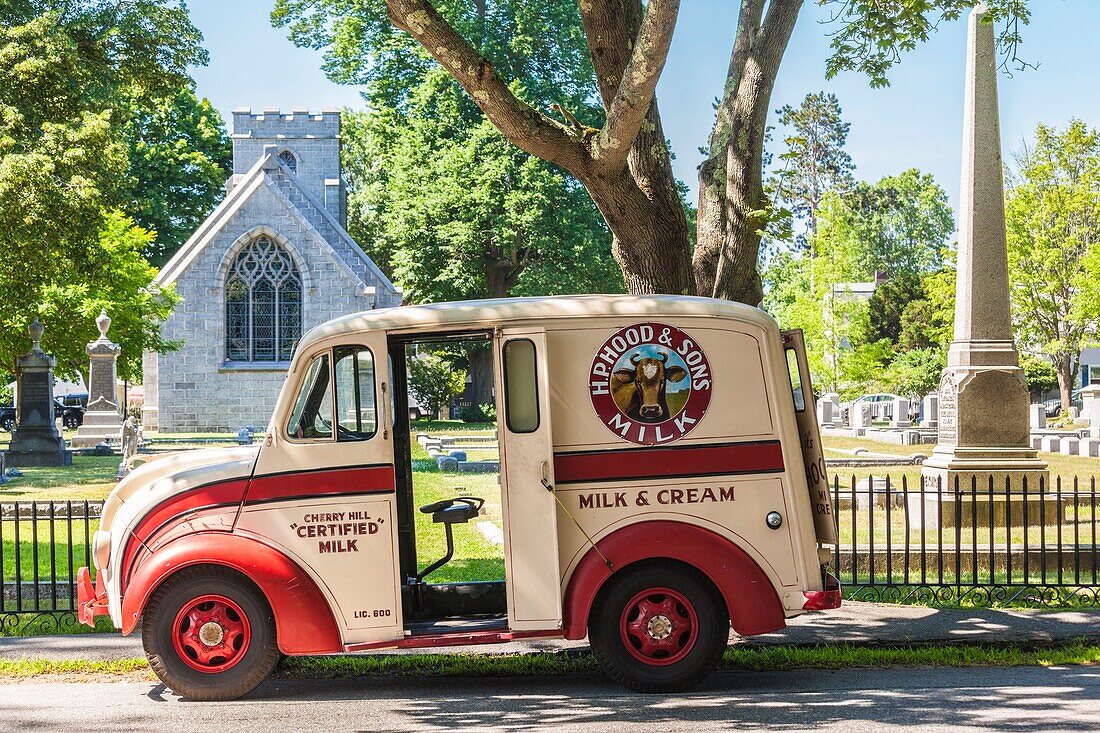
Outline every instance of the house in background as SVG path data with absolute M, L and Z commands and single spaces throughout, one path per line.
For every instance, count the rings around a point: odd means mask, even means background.
M 174 285 L 182 300 L 162 326 L 162 337 L 182 343 L 178 351 L 143 354 L 144 414 L 144 429 L 165 432 L 230 431 L 246 425 L 266 427 L 298 339 L 309 329 L 333 318 L 358 311 L 401 305 L 401 293 L 346 231 L 346 193 L 341 171 L 340 113 L 266 110 L 259 114 L 242 108 L 233 112 L 233 173 L 227 184 L 227 196 L 157 275 L 158 285 Z

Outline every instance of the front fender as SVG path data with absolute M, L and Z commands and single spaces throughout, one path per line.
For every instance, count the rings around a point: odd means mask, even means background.
M 328 602 L 310 576 L 282 552 L 251 538 L 223 532 L 204 532 L 186 536 L 171 542 L 143 560 L 134 570 L 122 600 L 122 632 L 125 636 L 133 631 L 152 594 L 163 581 L 182 568 L 204 564 L 224 566 L 238 571 L 257 585 L 265 596 L 274 614 L 279 650 L 286 654 L 317 654 L 341 651 L 343 647 L 340 633 Z
M 566 639 L 581 639 L 586 635 L 589 616 L 595 597 L 608 578 L 633 563 L 651 559 L 672 559 L 696 568 L 710 580 L 723 596 L 734 630 L 742 636 L 769 633 L 785 626 L 785 616 L 780 599 L 767 575 L 751 557 L 729 540 L 705 528 L 678 522 L 656 520 L 633 524 L 615 531 L 597 542 L 600 554 L 591 548 L 584 556 L 571 576 L 563 601 L 563 623 Z M 614 570 L 608 568 L 600 553 L 610 561 Z

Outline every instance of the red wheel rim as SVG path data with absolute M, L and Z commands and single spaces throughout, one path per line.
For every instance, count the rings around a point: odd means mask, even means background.
M 620 635 L 624 646 L 634 657 L 645 664 L 661 666 L 673 664 L 684 658 L 692 650 L 698 635 L 698 619 L 694 608 L 684 595 L 670 588 L 656 587 L 639 592 L 625 605 L 620 621 Z
M 224 596 L 216 594 L 207 594 L 195 598 L 183 605 L 172 624 L 172 638 L 175 651 L 181 660 L 197 671 L 211 674 L 225 671 L 237 664 L 247 651 L 251 636 L 250 624 L 247 616 L 236 602 Z

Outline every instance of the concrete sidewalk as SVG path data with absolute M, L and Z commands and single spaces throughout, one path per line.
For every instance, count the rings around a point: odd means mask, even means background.
M 989 643 L 993 644 L 1046 643 L 1084 639 L 1100 643 L 1100 609 L 1076 611 L 1051 611 L 1012 609 L 938 609 L 925 607 L 846 602 L 842 608 L 834 611 L 806 614 L 790 621 L 788 627 L 780 632 L 745 639 L 735 638 L 733 643 L 754 646 L 784 644 L 804 645 L 845 643 L 873 645 L 964 643 Z M 139 635 L 127 637 L 112 633 L 0 638 L 0 659 L 111 660 L 144 656 Z M 376 653 L 536 653 L 586 647 L 586 641 L 537 640 L 504 644 L 408 650 L 390 650 Z

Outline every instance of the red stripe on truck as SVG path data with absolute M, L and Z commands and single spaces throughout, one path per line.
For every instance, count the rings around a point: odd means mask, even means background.
M 246 504 L 293 498 L 348 494 L 393 492 L 395 488 L 395 472 L 392 463 L 367 466 L 314 470 L 255 476 L 251 480 L 245 500 Z
M 763 441 L 685 446 L 556 453 L 554 458 L 555 479 L 558 484 L 658 478 L 709 476 L 783 472 L 784 466 L 781 443 L 776 441 Z

